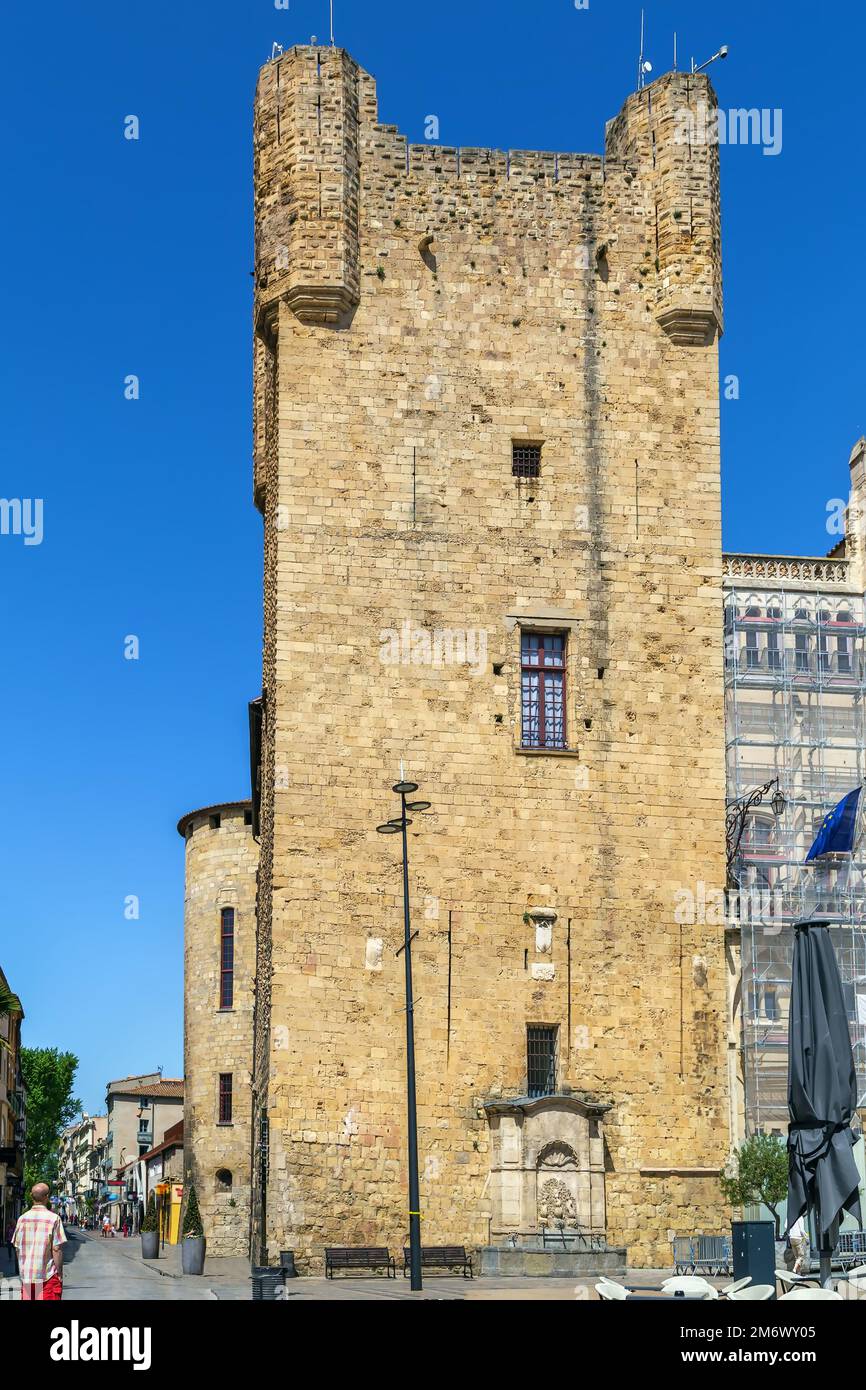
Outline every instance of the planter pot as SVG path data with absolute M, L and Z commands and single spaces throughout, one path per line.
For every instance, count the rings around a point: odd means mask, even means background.
M 159 1233 L 155 1231 L 153 1232 L 141 1232 L 142 1255 L 143 1259 L 157 1259 L 159 1256 Z
M 204 1266 L 206 1249 L 206 1240 L 205 1236 L 193 1237 L 189 1236 L 182 1239 L 182 1270 L 185 1275 L 202 1275 Z

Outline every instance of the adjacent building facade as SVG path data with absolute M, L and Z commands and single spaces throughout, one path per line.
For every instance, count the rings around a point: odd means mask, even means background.
M 61 1137 L 59 1161 L 60 1195 L 66 1215 L 71 1219 L 82 1219 L 91 1205 L 95 1209 L 103 1183 L 102 1163 L 104 1147 L 108 1132 L 107 1116 L 90 1116 L 84 1113 L 80 1120 L 66 1127 Z
M 6 1010 L 0 1013 L 0 1238 L 5 1238 L 7 1228 L 21 1213 L 24 1195 L 24 1167 L 26 1132 L 26 1096 L 21 1064 L 21 1026 L 24 1014 L 19 998 L 12 993 L 4 973 L 0 968 L 0 995 L 6 1002 Z
M 705 75 L 668 74 L 630 98 L 606 130 L 604 156 L 412 146 L 378 116 L 374 79 L 338 48 L 298 47 L 265 66 L 256 95 L 255 499 L 265 518 L 264 675 L 253 822 L 260 832 L 252 1085 L 253 1258 L 294 1248 L 301 1268 L 319 1271 L 325 1244 L 403 1244 L 407 1230 L 401 868 L 393 840 L 375 831 L 396 809 L 390 788 L 404 768 L 431 805 L 410 830 L 423 1232 L 428 1244 L 527 1241 L 558 1221 L 626 1248 L 631 1264 L 667 1264 L 672 1233 L 724 1228 L 717 1178 L 730 1146 L 724 923 L 674 921 L 675 889 L 684 882 L 723 883 L 725 785 L 717 340 L 722 324 L 718 149 L 682 140 L 683 117 L 716 100 Z M 206 875 L 205 961 L 216 957 L 219 874 Z M 205 1118 L 213 1125 L 216 1045 L 202 1064 Z M 192 856 L 223 832 L 201 824 L 188 839 L 188 934 Z M 200 974 L 194 970 L 214 1015 L 214 972 Z
M 107 1130 L 103 1170 L 102 1200 L 116 1227 L 129 1220 L 134 1200 L 127 1187 L 127 1179 L 122 1175 L 129 1163 L 146 1154 L 164 1139 L 166 1131 L 184 1118 L 184 1084 L 182 1079 L 163 1078 L 159 1072 L 132 1076 L 109 1082 L 106 1094 Z
M 830 860 L 804 870 L 804 860 L 824 815 L 847 793 L 866 780 L 866 611 L 866 439 L 859 439 L 850 456 L 851 490 L 843 540 L 825 557 L 726 555 L 724 561 L 725 694 L 728 797 L 732 804 L 773 781 L 774 787 L 748 815 L 733 867 L 729 939 L 733 977 L 730 1043 L 740 1055 L 736 1081 L 738 1132 L 786 1132 L 788 1017 L 791 983 L 792 923 L 818 906 L 845 919 L 832 930 L 847 999 L 849 1020 L 864 1109 L 866 1103 L 866 864 L 861 846 L 851 862 Z M 784 810 L 775 815 L 770 800 L 776 786 L 784 796 Z

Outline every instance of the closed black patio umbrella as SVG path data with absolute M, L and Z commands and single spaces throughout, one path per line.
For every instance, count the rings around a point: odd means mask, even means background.
M 842 987 L 827 920 L 811 920 L 796 923 L 789 1028 L 788 1106 L 790 1119 L 788 1141 L 789 1171 L 787 1230 L 808 1209 L 814 1211 L 820 1257 L 822 1285 L 829 1281 L 831 1256 L 837 1242 L 840 1218 L 845 1210 L 860 1221 L 859 1180 L 853 1153 L 855 1139 L 850 1126 L 857 1104 L 857 1080 Z

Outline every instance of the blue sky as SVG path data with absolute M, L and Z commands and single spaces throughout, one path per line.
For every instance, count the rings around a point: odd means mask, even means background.
M 188 808 L 247 795 L 246 703 L 261 686 L 261 525 L 250 499 L 251 103 L 257 71 L 273 44 L 327 40 L 327 0 L 172 3 L 80 3 L 9 7 L 2 27 L 0 113 L 5 195 L 0 231 L 3 333 L 0 396 L 0 496 L 45 499 L 42 545 L 0 535 L 3 676 L 0 688 L 5 793 L 0 810 L 0 962 L 25 1003 L 27 1042 L 71 1048 L 81 1056 L 79 1095 L 88 1109 L 101 1107 L 107 1078 L 162 1065 L 169 1076 L 181 1073 L 183 850 L 174 822 Z M 647 54 L 659 74 L 671 65 L 673 28 L 679 31 L 681 65 L 730 44 L 730 58 L 712 69 L 722 106 L 782 109 L 784 145 L 776 158 L 748 146 L 722 150 L 726 329 L 721 373 L 739 376 L 740 400 L 722 402 L 726 548 L 823 554 L 827 499 L 846 494 L 848 450 L 865 428 L 863 338 L 866 204 L 857 57 L 866 42 L 862 7 L 679 1 L 648 4 Z M 380 116 L 420 142 L 427 114 L 438 115 L 443 144 L 601 152 L 604 124 L 635 85 L 640 6 L 627 0 L 550 0 L 413 4 L 398 0 L 335 0 L 337 40 L 379 79 Z M 140 376 L 140 400 L 124 400 L 124 377 Z M 124 117 L 140 117 L 140 140 L 123 139 Z M 140 660 L 123 659 L 126 635 L 140 638 Z M 124 899 L 139 896 L 140 920 L 125 920 Z

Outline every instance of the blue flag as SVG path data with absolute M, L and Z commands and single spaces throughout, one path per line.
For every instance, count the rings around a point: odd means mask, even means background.
M 849 792 L 824 818 L 806 859 L 806 863 L 827 853 L 849 853 L 853 851 L 857 821 L 858 804 L 862 787 Z

